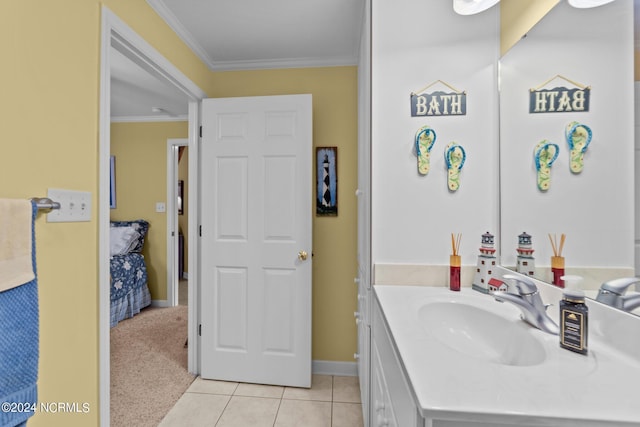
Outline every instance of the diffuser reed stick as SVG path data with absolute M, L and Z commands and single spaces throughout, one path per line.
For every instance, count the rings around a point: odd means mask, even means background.
M 566 239 L 566 235 L 562 232 L 560 240 L 560 244 L 558 246 L 557 239 L 557 235 L 553 234 L 555 235 L 548 234 L 548 235 L 552 248 L 555 257 L 561 257 L 564 244 Z
M 459 251 L 461 238 L 461 233 L 459 233 L 454 237 L 454 233 L 451 233 L 452 253 L 452 255 L 457 256 L 459 255 Z

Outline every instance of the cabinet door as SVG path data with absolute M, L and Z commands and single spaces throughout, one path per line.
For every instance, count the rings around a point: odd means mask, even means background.
M 370 402 L 371 350 L 371 331 L 368 313 L 368 296 L 369 292 L 362 283 L 358 283 L 358 311 L 356 317 L 358 336 L 358 345 L 357 362 L 363 414 L 364 425 L 369 427 Z
M 370 427 L 398 427 L 393 410 L 393 408 L 386 384 L 384 373 L 378 350 L 374 339 L 371 350 L 371 398 Z
M 413 427 L 423 424 L 422 418 L 419 414 L 411 389 L 410 383 L 405 376 L 401 358 L 394 344 L 377 299 L 374 300 L 372 311 L 372 351 L 378 361 L 384 382 L 384 389 L 388 396 L 389 403 L 385 406 L 392 408 L 393 420 L 397 425 L 404 427 Z

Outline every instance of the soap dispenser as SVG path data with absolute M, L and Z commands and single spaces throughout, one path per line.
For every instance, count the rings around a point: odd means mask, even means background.
M 560 346 L 565 349 L 586 355 L 588 351 L 588 308 L 585 303 L 585 298 L 583 290 L 570 289 L 566 289 L 563 293 L 563 297 L 559 304 L 560 312 Z

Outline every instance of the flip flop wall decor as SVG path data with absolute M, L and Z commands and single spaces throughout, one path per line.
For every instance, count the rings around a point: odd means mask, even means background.
M 581 172 L 584 166 L 584 155 L 592 139 L 592 132 L 589 127 L 576 121 L 572 121 L 565 127 L 565 137 L 570 150 L 570 169 L 572 173 L 577 174 Z
M 534 153 L 534 158 L 537 174 L 537 185 L 540 191 L 546 191 L 550 188 L 551 167 L 557 158 L 559 153 L 559 149 L 558 145 L 548 141 L 549 140 L 542 140 L 535 146 Z
M 422 175 L 427 175 L 430 169 L 430 152 L 436 140 L 436 134 L 434 130 L 428 126 L 424 125 L 415 133 L 415 144 L 418 161 L 418 172 Z
M 462 146 L 455 142 L 450 142 L 445 149 L 445 159 L 448 172 L 448 178 L 447 182 L 449 190 L 453 192 L 457 191 L 460 186 L 460 172 L 466 160 L 466 152 Z

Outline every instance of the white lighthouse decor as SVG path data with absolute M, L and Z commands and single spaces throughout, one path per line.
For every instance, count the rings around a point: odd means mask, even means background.
M 329 173 L 329 160 L 328 155 L 325 154 L 323 165 L 323 179 L 322 202 L 322 206 L 326 207 L 330 207 L 331 205 L 330 178 Z
M 532 247 L 532 239 L 530 235 L 524 232 L 518 236 L 517 259 L 516 272 L 533 277 L 535 273 L 535 259 L 532 255 L 534 251 Z
M 337 164 L 337 147 L 316 147 L 316 158 L 315 162 L 316 172 L 316 215 L 321 216 L 337 216 L 338 212 L 338 187 Z
M 494 242 L 494 235 L 488 232 L 486 232 L 481 239 L 480 255 L 478 256 L 477 267 L 472 284 L 472 288 L 477 291 L 484 293 L 489 293 L 489 283 L 493 277 L 493 273 L 496 266 L 496 262 Z

